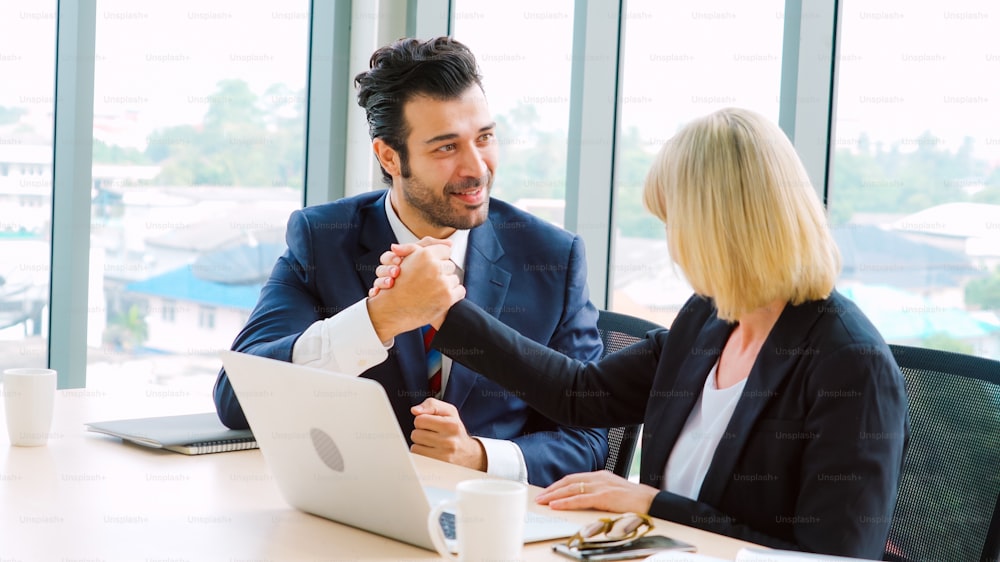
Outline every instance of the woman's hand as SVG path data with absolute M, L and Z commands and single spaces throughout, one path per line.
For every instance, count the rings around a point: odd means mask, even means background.
M 605 470 L 569 475 L 552 484 L 540 493 L 534 500 L 538 503 L 557 510 L 592 509 L 622 513 L 630 512 L 647 514 L 658 490 L 650 486 L 632 482 Z
M 416 247 L 425 247 L 435 244 L 443 244 L 451 247 L 451 241 L 425 237 L 414 244 L 392 244 L 389 251 L 384 252 L 380 257 L 380 264 L 376 269 L 376 278 L 368 293 L 368 297 L 375 297 L 380 291 L 391 289 L 400 273 L 400 265 L 403 259 L 414 251 Z
M 399 271 L 393 284 L 396 289 L 382 291 L 366 299 L 367 309 L 377 336 L 383 342 L 388 342 L 398 334 L 430 324 L 436 329 L 441 326 L 451 305 L 465 297 L 465 289 L 456 273 L 456 265 L 450 259 L 451 247 L 447 244 L 436 244 L 425 246 L 411 244 L 399 246 L 407 256 L 404 264 L 391 266 Z

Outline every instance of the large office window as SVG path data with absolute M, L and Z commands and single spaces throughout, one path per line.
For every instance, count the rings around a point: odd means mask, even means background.
M 47 363 L 52 176 L 54 84 L 56 19 L 54 1 L 16 0 L 0 3 L 0 257 L 0 362 L 5 367 L 45 367 Z
M 561 226 L 564 220 L 567 143 L 574 15 L 573 2 L 540 3 L 530 0 L 499 2 L 488 0 L 454 0 L 454 37 L 469 46 L 476 56 L 484 77 L 484 88 L 497 123 L 500 154 L 494 189 L 494 195 Z
M 843 10 L 834 167 L 829 206 L 844 264 L 839 289 L 857 302 L 889 341 L 1000 358 L 1000 134 L 995 116 L 1000 87 L 995 79 L 1000 66 L 1000 50 L 996 43 L 1000 10 L 989 3 L 928 4 L 886 0 L 874 6 L 861 2 L 846 3 Z
M 171 383 L 163 373 L 213 376 L 218 367 L 217 350 L 228 348 L 256 300 L 261 284 L 284 248 L 283 235 L 288 213 L 302 205 L 309 1 L 204 2 L 191 0 L 137 4 L 126 0 L 100 0 L 97 11 L 95 77 L 91 280 L 88 331 L 88 377 L 92 379 L 125 363 L 137 373 L 157 372 L 159 382 Z
M 87 343 L 91 376 L 120 364 L 135 372 L 215 373 L 217 350 L 228 346 L 255 302 L 259 286 L 283 244 L 281 235 L 289 211 L 302 205 L 305 99 L 311 2 L 304 0 L 134 2 L 97 0 L 92 185 L 84 186 L 92 198 Z M 889 340 L 1000 356 L 1000 254 L 1000 139 L 991 120 L 1000 54 L 992 42 L 1000 12 L 984 3 L 933 6 L 886 0 L 875 7 L 843 2 L 830 213 L 846 263 L 839 287 L 865 309 Z M 641 186 L 655 152 L 683 123 L 723 106 L 743 106 L 778 119 L 784 1 L 629 0 L 624 17 L 621 106 L 616 151 L 609 307 L 667 324 L 690 290 L 671 266 L 661 225 L 641 207 Z M 0 267 L 0 356 L 7 365 L 45 365 L 48 351 L 49 296 L 56 3 L 9 0 L 0 6 Z M 575 24 L 601 28 L 592 5 L 587 22 L 578 22 L 577 4 L 452 0 L 453 33 L 477 54 L 500 135 L 500 162 L 494 194 L 554 222 L 564 223 L 566 192 L 567 149 L 580 140 L 569 138 L 571 68 L 585 54 L 572 51 Z M 588 216 L 583 235 L 601 237 L 604 226 Z M 383 16 L 402 26 L 407 14 L 391 8 Z M 313 107 L 331 107 L 330 95 L 319 93 Z
M 657 0 L 629 0 L 625 20 L 625 32 L 620 135 L 616 142 L 617 154 L 612 262 L 609 278 L 611 309 L 670 325 L 677 310 L 691 294 L 691 288 L 674 267 L 668 254 L 663 225 L 643 208 L 641 195 L 644 179 L 656 152 L 685 122 L 724 107 L 737 106 L 755 110 L 776 121 L 778 117 L 783 25 L 783 0 L 748 3 L 734 0 L 661 2 Z

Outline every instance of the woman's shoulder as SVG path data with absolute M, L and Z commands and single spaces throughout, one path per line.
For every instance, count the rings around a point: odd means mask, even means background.
M 706 338 L 706 331 L 726 330 L 725 326 L 726 322 L 718 318 L 716 309 L 712 299 L 694 294 L 681 307 L 666 330 L 655 332 L 653 338 L 657 346 L 662 348 L 662 353 L 667 354 L 673 352 L 688 353 L 691 347 L 697 345 L 698 340 Z M 711 337 L 713 341 L 718 338 Z
M 813 301 L 807 304 L 816 308 L 817 318 L 814 329 L 810 331 L 814 337 L 827 341 L 834 345 L 850 346 L 855 345 L 867 345 L 881 347 L 886 346 L 885 340 L 877 328 L 863 311 L 853 301 L 834 290 L 828 298 L 821 301 Z
M 837 363 L 843 367 L 842 376 L 849 376 L 848 371 L 866 371 L 879 370 L 896 377 L 898 370 L 888 345 L 877 328 L 860 308 L 852 301 L 835 290 L 827 299 L 805 303 L 801 306 L 810 309 L 810 315 L 815 315 L 811 326 L 797 326 L 791 328 L 803 330 L 805 341 L 801 347 L 811 350 L 816 360 L 828 365 Z M 853 364 L 853 368 L 846 367 Z
M 671 329 L 685 325 L 702 324 L 711 319 L 716 318 L 716 309 L 711 299 L 694 293 L 681 307 L 675 317 L 671 325 Z

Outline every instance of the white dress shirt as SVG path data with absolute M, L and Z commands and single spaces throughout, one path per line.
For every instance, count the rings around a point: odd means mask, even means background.
M 366 299 L 362 299 L 334 316 L 315 322 L 297 339 L 293 347 L 292 363 L 329 370 L 356 376 L 386 360 L 394 341 L 381 342 L 376 334 L 367 308 Z M 498 477 L 527 482 L 527 468 L 520 447 L 512 441 L 475 437 L 483 445 L 487 458 L 487 473 Z M 457 265 L 459 278 L 464 280 L 464 266 L 468 243 L 469 230 L 457 230 L 449 238 L 452 242 L 452 261 Z M 401 221 L 389 202 L 390 196 L 386 196 L 385 210 L 390 226 L 399 243 L 412 243 L 420 240 Z M 452 359 L 442 355 L 442 382 L 441 395 L 445 391 L 452 365 Z
M 702 392 L 691 412 L 675 444 L 665 468 L 664 474 L 665 490 L 696 501 L 715 452 L 734 411 L 746 382 L 745 378 L 741 381 L 725 389 L 717 389 L 716 373 L 718 362 L 709 373 Z

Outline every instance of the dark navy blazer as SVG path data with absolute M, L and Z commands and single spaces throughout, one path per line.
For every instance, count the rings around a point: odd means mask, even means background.
M 904 380 L 886 344 L 862 312 L 836 291 L 828 299 L 785 308 L 760 351 L 730 421 L 714 455 L 696 501 L 667 491 L 658 492 L 649 511 L 654 516 L 773 547 L 881 559 L 891 520 L 909 430 Z M 558 421 L 584 425 L 643 423 L 640 482 L 662 489 L 665 465 L 711 370 L 735 325 L 720 320 L 711 301 L 695 296 L 680 310 L 670 330 L 651 331 L 644 340 L 588 366 L 534 345 L 496 323 L 466 300 L 451 308 L 433 346 L 456 351 L 450 357 L 519 392 L 525 400 Z
M 470 231 L 464 274 L 468 299 L 530 339 L 584 361 L 597 360 L 603 346 L 596 327 L 597 311 L 589 300 L 583 244 L 578 237 L 493 198 L 486 223 Z M 365 298 L 373 282 L 380 255 L 396 240 L 383 210 L 387 191 L 376 191 L 298 210 L 290 216 L 286 236 L 288 249 L 276 264 L 247 323 L 234 342 L 234 350 L 291 362 L 294 341 L 314 322 L 333 315 Z M 531 484 L 546 485 L 568 473 L 603 468 L 607 454 L 606 430 L 562 427 L 532 409 L 514 394 L 457 363 L 452 367 L 443 399 L 455 405 L 470 435 L 512 440 L 523 450 Z M 410 408 L 428 396 L 425 354 L 419 330 L 398 335 L 386 361 L 362 374 L 383 384 L 407 440 L 414 427 Z M 241 408 L 223 369 L 217 380 L 213 395 L 221 421 L 232 428 L 248 427 Z

